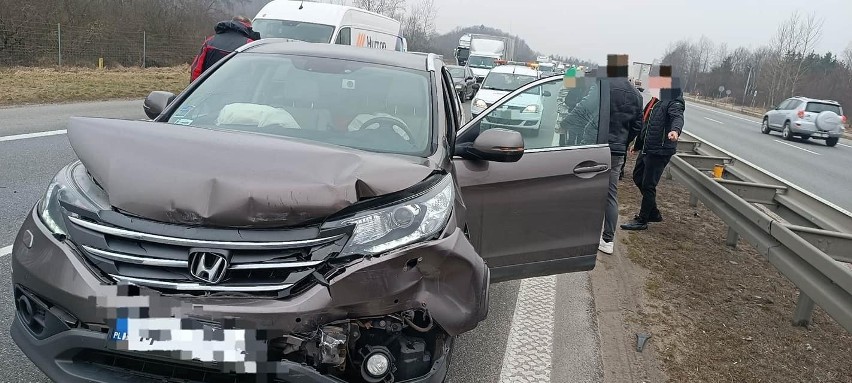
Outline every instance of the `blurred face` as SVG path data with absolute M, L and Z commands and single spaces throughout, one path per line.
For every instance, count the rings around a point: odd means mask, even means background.
M 661 89 L 670 89 L 672 85 L 672 81 L 671 77 L 651 76 L 653 77 L 649 77 L 648 92 L 654 97 L 660 99 Z

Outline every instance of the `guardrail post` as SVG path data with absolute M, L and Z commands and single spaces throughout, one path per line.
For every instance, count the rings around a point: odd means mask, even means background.
M 672 173 L 670 167 L 666 166 L 664 175 L 666 180 L 672 180 L 673 178 Z
M 698 205 L 698 198 L 696 194 L 690 193 L 689 205 L 692 207 L 697 207 Z
M 739 235 L 735 230 L 734 228 L 729 226 L 726 241 L 726 245 L 733 248 L 736 248 L 737 243 L 739 239 Z
M 793 326 L 799 326 L 806 327 L 810 324 L 815 303 L 810 297 L 800 290 L 799 295 L 798 301 L 795 309 L 793 321 Z

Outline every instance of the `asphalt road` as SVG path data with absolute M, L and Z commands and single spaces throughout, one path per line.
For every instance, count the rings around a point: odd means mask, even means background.
M 760 119 L 737 114 L 707 106 L 689 102 L 687 106 L 685 121 L 685 130 L 726 150 L 848 211 L 852 211 L 852 142 L 842 139 L 836 147 L 827 147 L 822 140 L 794 141 L 784 141 L 778 131 L 766 136 L 760 132 Z
M 600 380 L 600 354 L 588 273 L 577 273 L 547 278 L 503 283 L 492 285 L 489 318 L 473 331 L 459 337 L 451 366 L 450 383 L 523 382 L 596 382 Z M 40 197 L 50 180 L 60 168 L 76 158 L 63 131 L 68 117 L 78 115 L 136 119 L 144 118 L 140 101 L 114 101 L 98 103 L 34 106 L 0 109 L 0 281 L 10 281 L 10 256 L 6 253 L 24 217 Z M 21 352 L 10 338 L 9 331 L 14 309 L 10 284 L 0 282 L 0 382 L 38 382 L 49 381 Z M 543 135 L 536 138 L 544 143 L 550 138 Z

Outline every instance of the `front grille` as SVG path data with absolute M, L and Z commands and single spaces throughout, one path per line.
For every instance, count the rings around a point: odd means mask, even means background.
M 341 251 L 349 237 L 349 229 L 322 232 L 317 228 L 313 230 L 233 230 L 236 234 L 220 229 L 199 232 L 196 228 L 185 228 L 188 237 L 173 235 L 182 232 L 172 225 L 134 219 L 135 223 L 144 222 L 147 231 L 116 226 L 66 215 L 69 236 L 79 249 L 97 268 L 117 281 L 141 285 L 171 293 L 205 294 L 211 292 L 247 293 L 283 297 L 312 286 L 333 269 L 327 262 Z M 191 272 L 194 265 L 191 253 L 212 252 L 230 260 L 223 276 L 217 283 L 209 283 Z M 238 240 L 245 237 L 252 240 Z
M 85 349 L 74 355 L 73 362 L 86 365 L 92 365 L 123 374 L 137 376 L 166 382 L 229 383 L 284 382 L 278 379 L 267 379 L 267 377 L 250 374 L 243 374 L 227 373 L 212 367 L 205 367 L 200 361 L 193 364 L 173 362 L 151 358 L 145 358 L 138 355 L 127 355 L 120 353 L 109 352 L 97 350 Z

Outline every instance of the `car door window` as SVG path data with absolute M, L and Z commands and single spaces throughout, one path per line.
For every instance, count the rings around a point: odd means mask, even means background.
M 786 110 L 793 100 L 789 99 L 784 101 L 780 104 L 779 105 L 777 109 L 780 110 Z
M 479 122 L 478 127 L 480 132 L 488 129 L 501 128 L 520 132 L 524 137 L 525 149 L 530 150 L 578 147 L 599 144 L 600 132 L 600 106 L 601 95 L 599 82 L 592 77 L 572 79 L 577 81 L 564 81 L 560 78 L 537 85 L 513 97 L 501 106 L 487 113 Z
M 794 110 L 798 108 L 802 103 L 800 100 L 791 100 L 791 102 L 787 105 L 786 109 L 789 110 Z
M 336 39 L 335 44 L 342 45 L 351 45 L 351 28 L 347 27 L 342 27 L 344 28 L 341 28 Z

